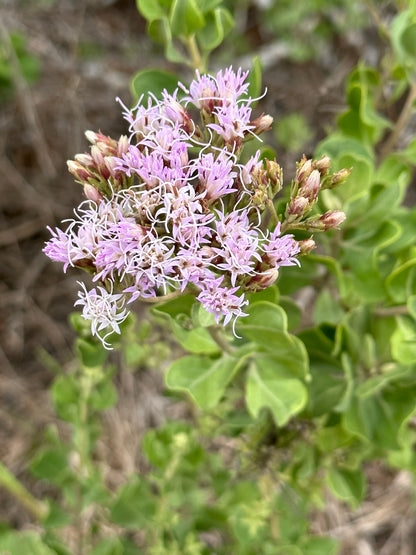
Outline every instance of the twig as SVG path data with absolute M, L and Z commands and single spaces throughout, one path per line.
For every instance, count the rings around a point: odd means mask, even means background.
M 410 117 L 412 114 L 413 105 L 416 98 L 416 83 L 413 83 L 411 87 L 405 103 L 399 117 L 393 130 L 391 134 L 386 141 L 382 146 L 380 150 L 379 159 L 379 165 L 387 157 L 394 148 L 399 139 L 402 132 L 406 126 Z

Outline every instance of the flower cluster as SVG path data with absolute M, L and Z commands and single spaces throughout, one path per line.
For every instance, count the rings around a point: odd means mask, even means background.
M 230 68 L 214 76 L 197 74 L 189 89 L 180 83 L 173 94 L 164 91 L 161 100 L 149 95 L 145 103 L 142 97 L 134 109 L 124 107 L 124 116 L 129 125 L 129 137 L 123 136 L 117 141 L 100 133 L 86 132 L 87 139 L 92 143 L 91 154 L 81 154 L 68 163 L 69 170 L 84 187 L 85 201 L 79 206 L 64 232 L 57 228 L 43 250 L 49 257 L 64 264 L 64 271 L 71 265 L 91 271 L 97 286 L 88 292 L 83 284 L 76 304 L 83 306 L 83 316 L 91 321 L 92 331 L 108 346 L 106 339 L 113 332 L 119 332 L 119 323 L 128 315 L 127 304 L 137 299 L 155 300 L 173 292 L 191 291 L 204 308 L 225 324 L 244 315 L 245 294 L 268 286 L 276 280 L 280 266 L 295 265 L 301 247 L 291 234 L 281 235 L 282 229 L 274 213 L 274 229 L 268 229 L 266 211 L 274 211 L 272 200 L 281 187 L 282 171 L 275 161 L 261 160 L 259 151 L 244 163 L 240 160 L 244 143 L 271 127 L 272 117 L 265 115 L 252 119 L 253 100 L 248 95 L 247 72 Z

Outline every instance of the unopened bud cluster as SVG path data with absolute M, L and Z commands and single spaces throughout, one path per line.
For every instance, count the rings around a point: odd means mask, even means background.
M 345 216 L 344 212 L 337 210 L 333 211 L 329 211 L 322 215 L 318 214 L 310 215 L 316 205 L 320 191 L 337 187 L 345 182 L 352 170 L 344 169 L 334 173 L 330 173 L 330 161 L 329 157 L 324 155 L 319 160 L 306 159 L 305 155 L 297 165 L 297 169 L 295 177 L 291 184 L 290 199 L 286 208 L 284 230 L 293 230 L 298 229 L 310 232 L 319 231 L 327 231 L 333 228 L 338 228 L 341 223 L 345 220 Z
M 241 157 L 245 142 L 268 130 L 273 122 L 268 114 L 252 119 L 252 100 L 248 95 L 247 73 L 229 68 L 215 76 L 198 74 L 188 88 L 179 83 L 178 88 L 172 95 L 164 91 L 160 100 L 150 95 L 145 102 L 141 99 L 133 110 L 124 107 L 124 116 L 129 125 L 129 135 L 116 140 L 90 130 L 85 134 L 91 145 L 90 153 L 80 154 L 67 163 L 69 170 L 83 187 L 85 199 L 75 211 L 75 217 L 64 230 L 51 230 L 52 236 L 44 250 L 49 257 L 64 264 L 64 271 L 71 265 L 90 271 L 96 284 L 89 292 L 83 282 L 76 304 L 82 307 L 84 317 L 91 321 L 91 330 L 108 346 L 107 337 L 114 332 L 120 332 L 119 325 L 128 315 L 128 303 L 138 299 L 156 300 L 170 293 L 192 292 L 203 307 L 225 325 L 245 315 L 246 293 L 266 288 L 278 278 L 280 267 L 298 264 L 298 255 L 310 252 L 315 246 L 312 238 L 297 242 L 292 234 L 284 234 L 287 229 L 329 229 L 340 224 L 342 218 L 333 212 L 304 220 L 315 204 L 320 190 L 338 185 L 346 176 L 340 173 L 329 176 L 329 159 L 324 157 L 316 161 L 303 159 L 298 166 L 284 220 L 279 222 L 272 202 L 283 186 L 282 171 L 276 160 L 261 159 L 260 150 L 243 163 Z

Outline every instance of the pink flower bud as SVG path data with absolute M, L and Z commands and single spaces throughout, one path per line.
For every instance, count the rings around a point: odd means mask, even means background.
M 324 214 L 320 217 L 320 221 L 325 224 L 325 230 L 333 228 L 337 228 L 343 223 L 346 218 L 346 214 L 344 212 L 336 210 L 337 211 L 330 211 Z
M 112 156 L 108 156 L 104 157 L 104 163 L 111 177 L 116 177 L 117 172 L 116 168 L 117 164 L 116 158 Z
M 78 180 L 83 182 L 88 180 L 88 178 L 92 176 L 91 175 L 82 165 L 77 162 L 73 160 L 68 160 L 67 163 L 68 171 Z
M 94 162 L 97 168 L 101 168 L 105 166 L 103 154 L 96 144 L 91 147 L 91 155 Z
M 325 155 L 318 160 L 313 163 L 314 168 L 320 172 L 321 176 L 326 175 L 330 167 L 331 161 L 329 157 Z
M 288 206 L 288 216 L 302 216 L 309 206 L 309 202 L 307 198 L 301 196 L 297 196 L 299 197 L 292 198 Z
M 253 132 L 258 135 L 264 132 L 269 130 L 271 127 L 273 122 L 273 118 L 269 115 L 262 114 L 262 115 L 257 118 L 251 122 L 249 123 L 254 126 Z
M 80 154 L 75 155 L 75 160 L 84 166 L 93 166 L 94 164 L 93 157 L 92 159 L 91 155 L 84 153 L 85 154 L 80 153 Z
M 119 139 L 117 147 L 117 154 L 119 157 L 123 154 L 127 153 L 130 145 L 128 137 L 126 135 L 122 135 Z
M 306 229 L 312 230 L 325 231 L 333 228 L 337 228 L 346 218 L 345 212 L 335 210 L 337 211 L 330 211 L 322 215 L 322 216 L 315 220 L 305 221 Z
M 320 181 L 321 177 L 318 170 L 313 170 L 309 176 L 304 184 L 300 187 L 299 191 L 299 195 L 306 198 L 311 202 L 315 201 L 318 195 L 318 193 L 321 187 Z
M 283 172 L 279 164 L 274 159 L 273 161 L 266 159 L 267 176 L 271 184 L 273 196 L 277 194 L 281 190 L 283 182 Z
M 335 173 L 331 176 L 330 187 L 329 185 L 330 188 L 334 188 L 342 184 L 346 181 L 350 174 L 352 170 L 352 168 L 347 169 L 345 168 Z
M 312 250 L 316 248 L 316 244 L 312 237 L 311 238 L 299 241 L 298 243 L 300 250 L 299 255 L 304 255 L 309 254 Z
M 301 161 L 297 164 L 297 169 L 295 179 L 299 184 L 301 186 L 306 180 L 310 175 L 312 171 L 312 160 L 308 159 L 304 156 Z
M 89 184 L 85 184 L 84 187 L 84 194 L 87 199 L 95 202 L 99 204 L 103 198 L 103 196 L 93 185 Z
M 267 288 L 271 286 L 276 280 L 278 278 L 279 272 L 277 268 L 270 268 L 262 272 L 254 275 L 250 281 L 246 284 L 246 288 L 252 291 L 259 291 Z

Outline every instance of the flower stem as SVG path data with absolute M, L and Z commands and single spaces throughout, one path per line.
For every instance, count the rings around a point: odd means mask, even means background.
M 205 64 L 200 52 L 198 45 L 195 38 L 194 34 L 188 37 L 186 44 L 190 55 L 191 56 L 192 66 L 194 70 L 198 70 L 202 73 L 206 72 Z
M 221 327 L 214 325 L 207 328 L 212 338 L 217 344 L 220 347 L 221 351 L 226 353 L 231 354 L 235 353 L 236 348 L 227 341 L 223 333 Z
M 402 132 L 406 126 L 410 117 L 412 114 L 413 105 L 416 98 L 416 81 L 411 87 L 405 103 L 399 117 L 393 130 L 391 134 L 386 141 L 382 146 L 380 150 L 379 159 L 379 163 L 381 164 L 394 148 L 399 139 Z
M 7 490 L 27 508 L 37 520 L 43 520 L 47 515 L 49 511 L 47 504 L 35 498 L 7 468 L 0 461 L 0 484 Z

